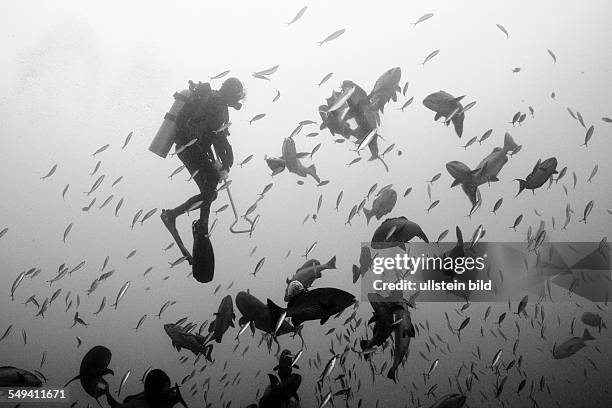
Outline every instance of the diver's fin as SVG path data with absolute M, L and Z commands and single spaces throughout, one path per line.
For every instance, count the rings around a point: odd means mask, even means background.
M 320 320 L 320 324 L 323 325 L 328 321 L 330 316 L 326 316 L 324 317 Z

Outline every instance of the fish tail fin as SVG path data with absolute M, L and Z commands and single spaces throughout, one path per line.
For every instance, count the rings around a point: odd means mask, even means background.
M 360 268 L 356 265 L 354 263 L 352 267 L 353 283 L 356 283 L 360 275 Z
M 327 262 L 327 266 L 331 269 L 336 269 L 336 256 L 334 256 Z
M 369 210 L 366 208 L 364 208 L 363 211 L 365 216 L 366 216 L 367 223 L 369 226 L 369 223 L 370 219 L 374 216 L 373 211 L 374 210 Z
M 80 374 L 76 376 L 70 380 L 65 384 L 63 388 L 65 388 L 70 384 L 75 381 L 80 379 Z
M 519 146 L 516 143 L 510 134 L 511 133 L 506 132 L 504 138 L 504 144 L 503 148 L 504 152 L 508 152 L 516 150 Z
M 588 330 L 589 329 L 585 329 L 583 333 L 582 339 L 585 341 L 589 340 L 593 340 L 596 338 L 592 336 Z
M 282 314 L 287 310 L 275 304 L 272 300 L 268 299 L 267 300 L 267 306 L 271 316 L 271 320 L 274 322 L 277 322 Z
M 514 180 L 519 182 L 519 190 L 515 196 L 515 199 L 526 187 L 526 181 L 521 179 L 516 179 Z
M 386 377 L 392 380 L 396 383 L 397 383 L 396 373 L 396 369 L 393 367 L 391 367 L 388 372 Z

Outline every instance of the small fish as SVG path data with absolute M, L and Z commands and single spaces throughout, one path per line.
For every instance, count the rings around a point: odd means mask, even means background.
M 266 116 L 266 113 L 261 113 L 256 115 L 249 120 L 249 124 L 252 124 L 252 122 L 258 121 Z
M 290 22 L 286 23 L 287 26 L 289 26 L 294 23 L 298 21 L 304 14 L 306 11 L 308 7 L 307 6 L 303 6 L 305 7 L 301 8 Z
M 327 36 L 325 39 L 317 43 L 320 46 L 324 45 L 323 44 L 331 41 L 338 38 L 339 37 L 343 34 L 345 33 L 346 29 L 340 29 L 336 31 Z
M 440 234 L 437 239 L 435 243 L 438 245 L 439 245 L 439 242 L 445 238 L 449 232 L 448 228 L 441 233 Z
M 148 219 L 155 214 L 158 210 L 157 208 L 152 208 L 154 209 L 149 210 L 143 217 L 140 221 L 141 225 Z
M 410 24 L 414 25 L 412 26 L 415 27 L 420 23 L 425 21 L 433 17 L 435 15 L 432 13 L 427 13 L 419 18 L 416 22 Z
M 112 184 L 111 187 L 113 187 L 120 182 L 123 178 L 123 176 L 118 177 Z
M 118 212 L 122 205 L 124 201 L 124 198 L 121 198 L 117 205 L 116 204 L 115 211 L 115 216 L 117 216 Z
M 592 124 L 588 129 L 585 135 L 584 143 L 579 146 L 583 146 L 588 147 L 588 143 L 592 137 L 594 132 L 594 127 Z
M 272 102 L 274 102 L 278 101 L 281 95 L 280 91 L 277 88 L 276 90 L 276 94 L 274 98 L 273 97 Z
M 348 168 L 349 167 L 352 165 L 357 163 L 362 160 L 362 157 L 357 157 L 347 164 Z
M 414 98 L 412 97 L 406 101 L 402 106 L 400 109 L 402 112 L 406 108 L 413 102 Z
M 410 194 L 411 190 L 412 192 L 412 187 L 408 187 L 405 191 L 403 195 L 403 197 L 405 197 Z
M 136 332 L 139 329 L 146 319 L 148 315 L 146 314 L 144 314 L 138 321 L 136 327 L 134 329 Z
M 70 223 L 66 228 L 63 235 L 63 242 L 65 243 L 68 235 L 72 229 L 73 225 L 73 223 Z
M 243 161 L 239 163 L 240 168 L 241 167 L 249 162 L 253 157 L 252 153 L 251 155 L 247 156 Z
M 509 34 L 505 27 L 500 24 L 496 24 L 497 28 L 501 31 L 506 35 L 507 39 L 509 39 Z
M 338 211 L 339 211 L 339 206 L 343 197 L 343 191 L 341 191 L 338 195 L 336 201 L 336 205 L 335 210 Z
M 257 263 L 254 269 L 254 271 L 255 272 L 251 273 L 254 277 L 260 271 L 264 264 L 266 259 L 267 258 L 263 257 Z
M 224 77 L 231 72 L 229 71 L 231 70 L 226 70 L 216 75 L 209 77 L 210 81 L 211 80 L 219 79 Z
M 105 207 L 108 203 L 110 203 L 114 197 L 115 196 L 111 194 L 110 196 L 106 198 L 104 202 L 99 206 L 99 209 L 101 209 Z
M 594 200 L 590 200 L 587 204 L 584 210 L 582 221 L 581 219 L 580 222 L 584 222 L 586 225 L 586 221 L 588 216 L 591 212 L 593 208 L 594 204 Z
M 597 174 L 598 170 L 598 165 L 596 164 L 593 169 L 591 173 L 589 178 L 588 178 L 587 182 L 590 183 L 594 176 Z
M 92 156 L 96 156 L 96 155 L 105 151 L 110 145 L 111 144 L 107 144 L 97 149 L 92 155 Z
M 435 200 L 435 201 L 431 203 L 429 207 L 426 209 L 427 213 L 428 213 L 439 204 L 440 200 Z
M 126 259 L 129 259 L 135 255 L 137 251 L 135 248 L 134 250 L 133 250 L 127 255 Z
M 116 300 L 114 304 L 112 305 L 116 311 L 119 302 L 124 296 L 128 289 L 131 283 L 131 281 L 128 281 L 124 283 L 124 284 L 121 288 L 116 297 Z
M 132 221 L 131 228 L 133 231 L 134 226 L 138 220 L 141 215 L 142 215 L 143 211 L 144 210 L 140 209 L 135 214 Z
M 58 167 L 58 166 L 56 163 L 45 176 L 41 177 L 41 181 L 42 180 L 46 179 L 52 176 L 56 171 Z
M 70 184 L 67 184 L 64 188 L 62 192 L 62 199 L 65 199 L 65 196 L 70 186 Z
M 333 73 L 334 72 L 329 72 L 331 73 L 326 74 L 317 85 L 319 87 L 329 80 L 332 77 Z
M 555 53 L 549 49 L 547 49 L 548 54 L 550 55 L 556 65 L 557 59 Z
M 462 147 L 465 149 L 470 146 L 478 140 L 478 137 L 475 136 L 471 138 L 465 145 L 461 146 Z
M 188 148 L 194 145 L 198 140 L 197 138 L 193 138 L 193 139 L 187 142 L 186 144 L 182 145 L 176 149 L 174 153 L 171 153 L 171 156 L 177 155 L 181 153 L 187 149 Z
M 88 206 L 84 207 L 82 207 L 82 211 L 87 212 L 91 209 L 93 205 L 96 201 L 96 198 L 93 198 L 90 202 Z
M 120 383 L 118 391 L 118 395 L 120 395 L 123 387 L 127 381 L 131 373 L 131 370 L 128 370 L 124 375 Z
M 95 174 L 99 169 L 101 165 L 102 162 L 100 161 L 98 161 L 94 168 L 94 169 L 90 175 L 91 176 L 95 175 Z
M 313 149 L 310 153 L 309 155 L 312 160 L 313 155 L 319 150 L 322 144 L 320 143 L 318 143 Z
M 126 138 L 122 147 L 121 148 L 122 151 L 127 146 L 131 139 L 133 134 L 133 131 L 130 131 Z
M 436 50 L 435 50 L 429 54 L 427 56 L 423 62 L 420 64 L 423 66 L 429 61 L 433 58 L 439 54 L 440 50 L 438 49 Z
M 171 181 L 172 179 L 172 177 L 176 175 L 181 172 L 181 171 L 185 169 L 185 165 L 181 165 L 172 172 L 168 177 Z
M 304 255 L 303 254 L 304 258 L 307 258 L 310 253 L 315 249 L 317 245 L 317 241 L 316 241 L 308 247 Z
M 273 74 L 278 70 L 279 66 L 280 65 L 276 65 L 274 66 L 269 68 L 261 71 L 255 72 L 254 75 L 259 76 L 268 76 Z
M 186 260 L 187 260 L 188 256 L 185 255 L 172 262 L 169 262 L 170 268 L 172 268 L 182 263 Z
M 503 202 L 503 198 L 499 198 L 494 205 L 492 212 L 495 214 L 496 214 L 496 212 L 501 206 Z

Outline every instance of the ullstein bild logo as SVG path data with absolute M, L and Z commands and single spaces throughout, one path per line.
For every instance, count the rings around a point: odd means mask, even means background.
M 499 243 L 495 242 L 430 244 L 426 243 L 362 243 L 359 265 L 353 267 L 353 280 L 361 279 L 362 299 L 367 299 L 367 293 L 401 291 L 407 299 L 417 293 L 419 301 L 463 301 L 467 299 L 473 302 L 505 301 L 524 295 L 526 291 L 534 293 L 543 300 L 563 302 L 582 297 L 595 302 L 607 301 L 612 285 L 612 270 L 610 264 L 610 250 L 606 242 L 567 242 L 543 243 L 535 249 L 528 243 Z

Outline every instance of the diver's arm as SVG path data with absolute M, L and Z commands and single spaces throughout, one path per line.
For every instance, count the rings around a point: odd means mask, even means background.
M 234 161 L 233 150 L 227 139 L 227 137 L 223 136 L 217 136 L 213 142 L 215 150 L 221 161 L 222 165 L 222 170 L 228 171 L 232 166 Z

